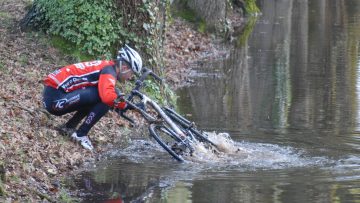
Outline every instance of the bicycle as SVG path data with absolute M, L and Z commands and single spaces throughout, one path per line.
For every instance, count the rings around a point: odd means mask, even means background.
M 149 125 L 148 129 L 151 136 L 173 157 L 178 161 L 183 162 L 184 160 L 183 156 L 192 155 L 195 150 L 194 145 L 200 142 L 207 148 L 210 149 L 214 152 L 218 152 L 216 144 L 209 140 L 207 134 L 197 129 L 194 123 L 188 120 L 169 107 L 161 107 L 160 105 L 139 90 L 145 85 L 144 81 L 149 75 L 161 83 L 162 83 L 162 79 L 154 73 L 149 68 L 142 68 L 144 69 L 141 76 L 135 83 L 135 87 L 131 90 L 130 94 L 123 98 L 128 104 L 128 108 L 122 111 L 118 111 L 121 117 L 133 124 L 135 124 L 134 120 L 125 114 L 127 110 L 134 110 L 140 113 Z

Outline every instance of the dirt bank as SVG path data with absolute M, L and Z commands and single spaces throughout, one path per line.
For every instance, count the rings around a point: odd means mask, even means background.
M 112 144 L 117 142 L 127 136 L 123 132 L 126 125 L 116 114 L 110 113 L 96 125 L 89 134 L 96 148 L 96 153 L 91 153 L 76 145 L 66 136 L 61 135 L 56 131 L 56 127 L 65 122 L 69 117 L 56 118 L 43 111 L 41 107 L 42 79 L 56 67 L 74 62 L 51 46 L 47 37 L 43 34 L 34 32 L 28 33 L 21 33 L 17 26 L 18 21 L 25 15 L 25 7 L 28 2 L 27 0 L 2 0 L 0 6 L 0 125 L 0 202 L 27 201 L 31 202 L 48 201 L 64 201 L 69 198 L 67 190 L 62 186 L 64 177 L 82 169 L 85 163 L 92 163 L 98 155 L 110 148 Z M 191 29 L 189 25 L 179 20 L 175 20 L 166 34 L 167 39 L 165 61 L 168 68 L 166 72 L 167 79 L 174 84 L 180 84 L 185 80 L 191 63 L 197 59 L 218 52 L 218 48 L 214 45 L 210 36 L 198 33 Z

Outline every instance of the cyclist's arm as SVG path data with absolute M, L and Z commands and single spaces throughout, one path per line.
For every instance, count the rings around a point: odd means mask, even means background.
M 106 66 L 101 72 L 99 78 L 98 87 L 99 95 L 103 103 L 107 104 L 109 106 L 114 107 L 114 101 L 118 96 L 115 89 L 116 81 L 116 73 L 113 67 L 111 66 Z

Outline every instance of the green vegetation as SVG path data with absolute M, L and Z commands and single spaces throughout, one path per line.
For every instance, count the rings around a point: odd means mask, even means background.
M 202 33 L 205 33 L 207 29 L 207 25 L 205 21 L 201 19 L 198 23 L 198 31 Z
M 69 193 L 62 189 L 61 191 L 60 189 L 60 193 L 58 201 L 63 203 L 67 203 L 80 202 L 78 199 L 70 197 L 72 196 L 70 195 L 69 194 Z
M 144 89 L 144 92 L 150 97 L 156 101 L 162 101 L 162 98 L 160 92 L 161 94 L 160 89 L 160 87 L 157 83 L 152 80 L 147 80 L 145 81 L 146 85 Z
M 146 95 L 155 101 L 161 103 L 159 104 L 167 105 L 171 105 L 176 104 L 176 96 L 172 89 L 170 88 L 168 84 L 164 83 L 161 84 L 157 82 L 152 79 L 148 79 L 144 81 L 144 86 L 142 90 Z M 119 88 L 124 92 L 130 92 L 134 86 L 134 84 L 126 81 L 125 85 L 117 87 Z
M 164 96 L 163 100 L 164 100 L 163 104 L 170 105 L 175 105 L 178 97 L 174 91 L 172 90 L 168 84 L 164 83 L 161 87 L 161 89 L 160 89 Z
M 168 85 L 164 83 L 162 84 L 157 83 L 152 80 L 146 80 L 146 86 L 144 90 L 145 93 L 151 98 L 160 103 L 165 105 L 174 104 L 176 103 L 176 96 L 174 92 L 172 91 Z
M 70 54 L 74 57 L 80 59 L 92 57 L 93 58 L 113 58 L 117 49 L 126 43 L 130 44 L 140 51 L 146 62 L 155 67 L 153 70 L 159 74 L 160 70 L 156 68 L 158 64 L 162 64 L 162 53 L 160 49 L 164 36 L 164 30 L 163 29 L 169 5 L 169 0 L 162 0 L 155 2 L 148 0 L 136 0 L 132 1 L 120 0 L 97 0 L 93 1 L 87 0 L 82 0 L 78 1 L 72 0 L 57 0 L 53 1 L 41 0 L 35 0 L 32 8 L 28 12 L 37 16 L 29 23 L 31 27 L 39 28 L 45 31 L 54 38 L 51 42 L 66 54 Z
M 59 36 L 52 36 L 50 40 L 51 43 L 54 47 L 58 49 L 63 53 L 67 55 L 69 55 L 73 57 L 78 61 L 86 61 L 94 59 L 94 57 L 81 51 L 81 47 L 79 46 L 77 46 L 69 41 Z
M 190 9 L 186 9 L 178 12 L 174 14 L 184 19 L 189 22 L 194 24 L 198 32 L 205 33 L 207 28 L 206 22 L 205 20 L 201 18 L 196 16 L 194 12 Z
M 243 30 L 242 34 L 238 36 L 236 43 L 236 46 L 240 47 L 244 45 L 247 41 L 249 37 L 252 32 L 257 20 L 257 17 L 254 16 L 249 18 L 244 29 Z
M 245 5 L 246 13 L 251 14 L 256 14 L 260 12 L 260 10 L 257 6 L 256 4 L 256 0 L 245 0 Z
M 164 26 L 170 6 L 169 0 L 162 0 L 155 2 L 148 0 L 136 0 L 132 1 L 120 0 L 97 0 L 93 1 L 87 0 L 56 0 L 52 1 L 42 0 L 35 0 L 29 13 L 37 15 L 29 25 L 45 31 L 49 36 L 51 44 L 65 54 L 72 57 L 78 61 L 84 61 L 96 58 L 105 58 L 109 59 L 114 58 L 117 49 L 125 44 L 129 44 L 136 48 L 142 54 L 145 65 L 150 65 L 155 73 L 162 76 L 162 72 L 160 68 L 163 64 L 162 44 L 164 39 Z M 157 91 L 153 94 L 160 96 Z
M 27 64 L 28 60 L 28 56 L 24 55 L 21 55 L 18 59 L 21 65 L 24 66 Z
M 43 14 L 38 16 L 44 21 L 46 22 L 42 24 L 47 26 L 47 32 L 53 35 L 60 36 L 69 42 L 74 43 L 77 47 L 81 46 L 81 51 L 91 55 L 95 55 L 99 54 L 111 57 L 111 48 L 117 41 L 120 37 L 119 35 L 121 27 L 120 28 L 120 23 L 115 23 L 122 19 L 116 17 L 111 11 L 116 9 L 114 2 L 110 0 L 100 1 L 94 1 L 82 0 L 78 1 L 70 0 L 55 1 L 37 0 L 34 3 Z
M 2 18 L 9 19 L 10 17 L 10 15 L 6 12 L 1 12 L 0 10 L 0 18 Z
M 174 13 L 175 15 L 180 17 L 188 21 L 193 23 L 197 22 L 197 18 L 196 14 L 192 9 L 188 8 L 186 9 L 178 10 L 174 10 Z
M 206 32 L 207 28 L 206 21 L 197 15 L 195 11 L 187 6 L 186 4 L 186 0 L 185 2 L 183 2 L 182 1 L 177 3 L 172 10 L 173 15 L 176 16 L 177 16 L 189 22 L 194 24 L 199 32 L 204 33 Z

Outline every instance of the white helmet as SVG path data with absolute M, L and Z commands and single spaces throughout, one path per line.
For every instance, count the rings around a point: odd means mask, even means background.
M 117 60 L 123 60 L 129 63 L 131 67 L 131 68 L 136 74 L 140 74 L 140 73 L 142 69 L 142 60 L 138 52 L 137 52 L 133 49 L 127 45 L 124 46 L 124 47 L 120 49 L 118 53 Z

